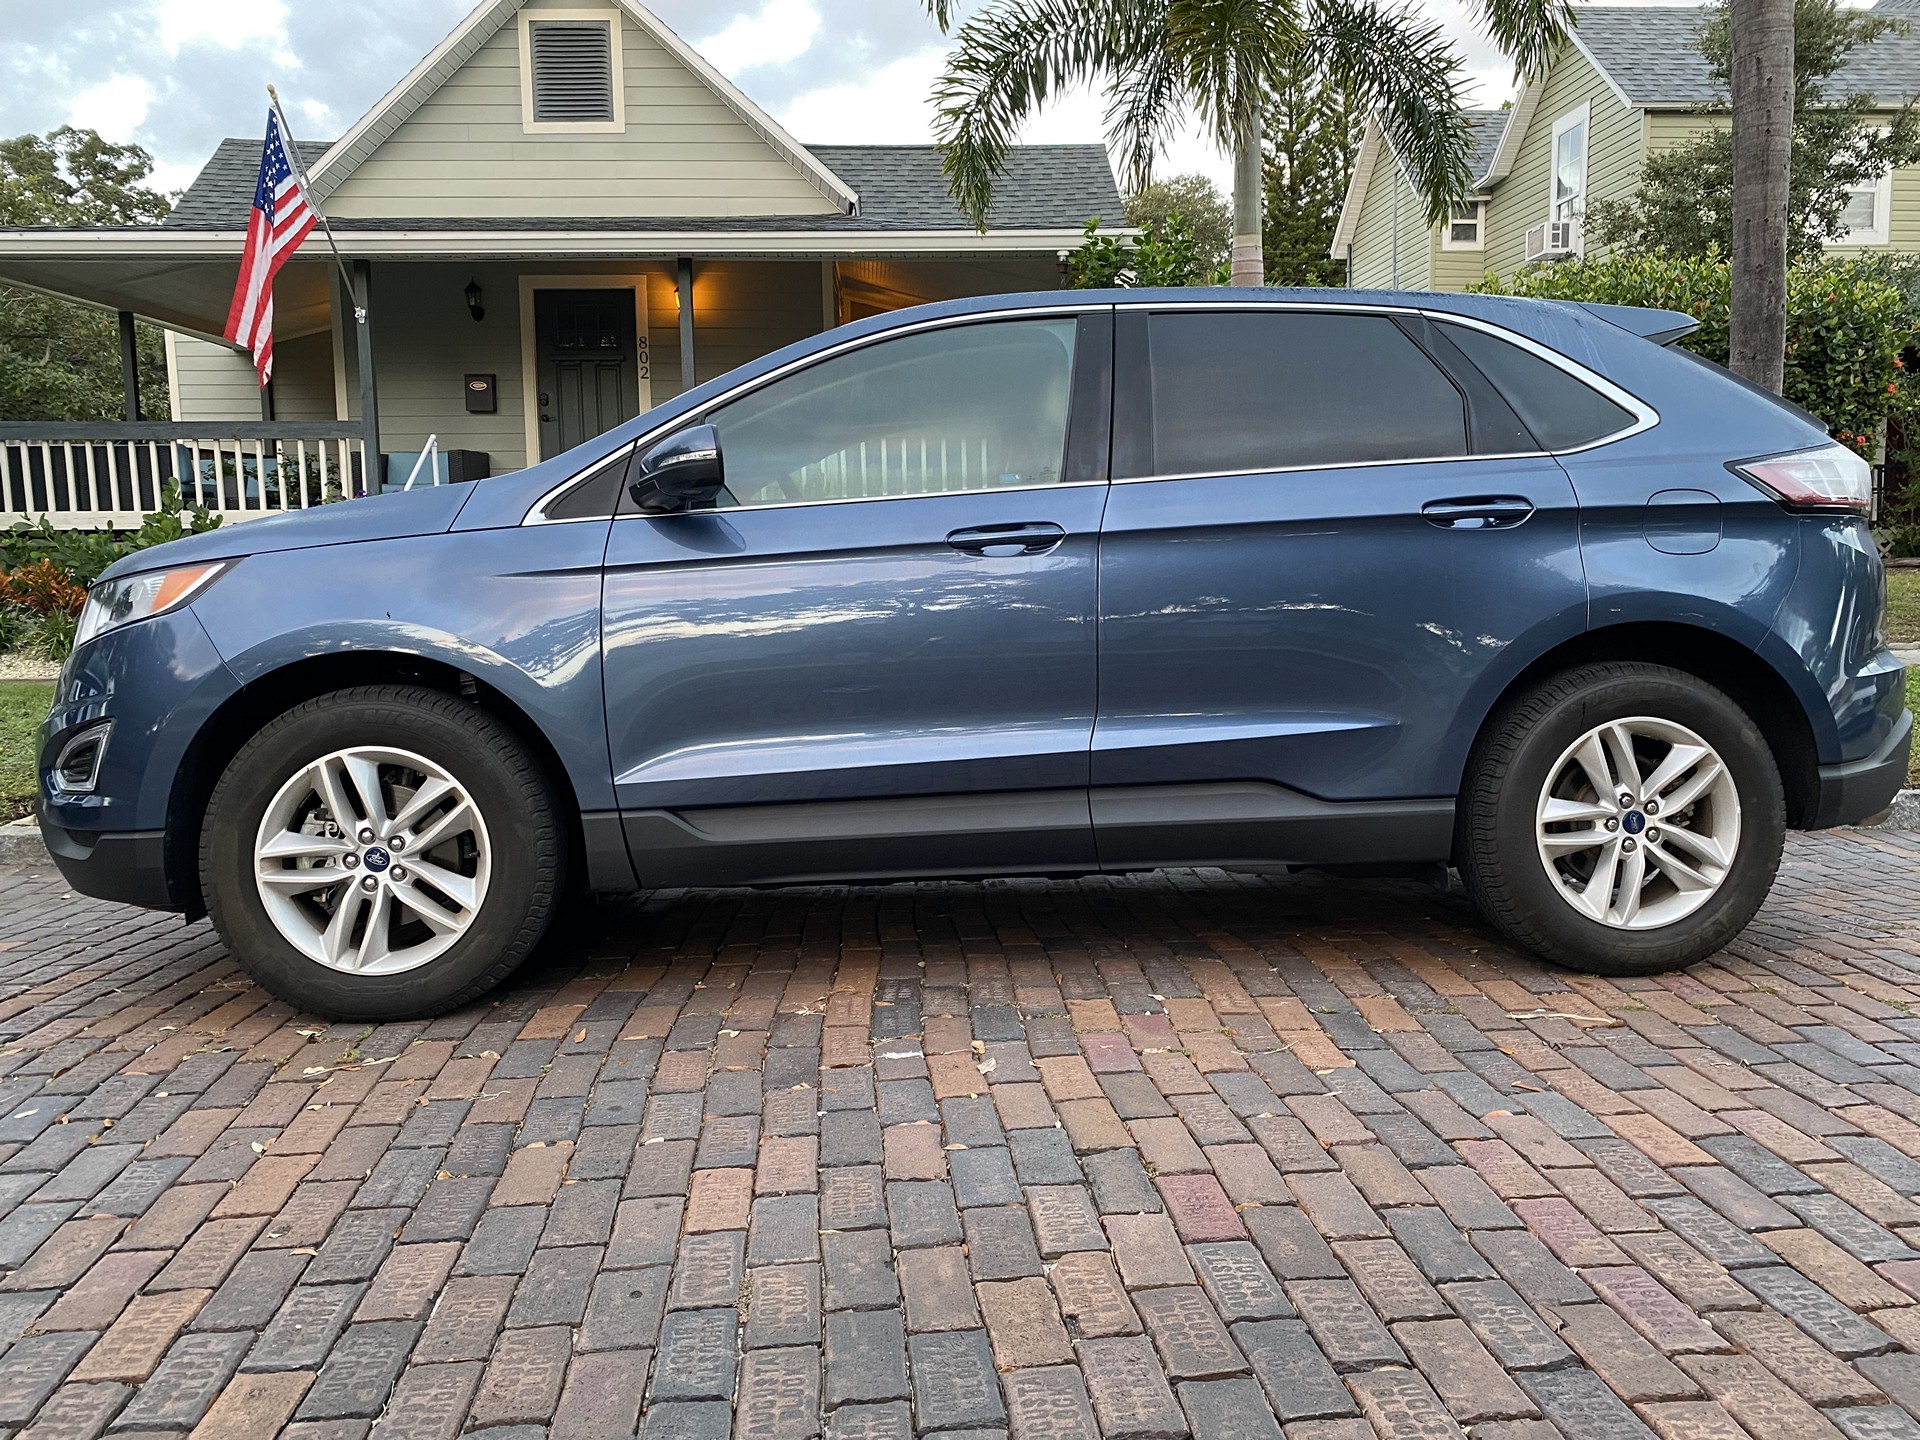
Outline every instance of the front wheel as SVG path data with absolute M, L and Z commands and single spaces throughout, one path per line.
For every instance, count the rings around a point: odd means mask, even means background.
M 232 761 L 212 795 L 201 834 L 202 885 L 211 918 L 233 953 L 265 987 L 284 1000 L 331 1018 L 381 1021 L 428 1016 L 477 998 L 505 979 L 541 939 L 562 892 L 564 849 L 552 791 L 540 768 L 503 726 L 470 702 L 417 687 L 383 686 L 340 691 L 308 701 L 270 722 Z
M 1488 919 L 1517 944 L 1567 966 L 1612 975 L 1645 974 L 1689 965 L 1719 950 L 1743 929 L 1765 899 L 1777 870 L 1784 842 L 1784 793 L 1774 757 L 1750 716 L 1722 692 L 1684 672 L 1644 662 L 1594 664 L 1557 675 L 1505 706 L 1475 749 L 1461 806 L 1459 856 L 1470 895 Z

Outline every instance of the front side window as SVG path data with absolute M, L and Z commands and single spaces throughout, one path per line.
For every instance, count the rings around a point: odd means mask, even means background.
M 1151 418 L 1150 475 L 1185 475 L 1231 473 L 1467 455 L 1465 407 L 1461 394 L 1419 347 L 1388 316 L 1297 312 L 1198 312 L 1154 314 L 1149 323 Z
M 706 417 L 718 430 L 727 482 L 721 505 L 753 506 L 913 496 L 1056 484 L 1063 479 L 1077 322 L 1065 317 L 981 323 L 943 328 L 888 339 L 820 362 L 716 408 Z
M 1555 221 L 1578 221 L 1583 215 L 1587 173 L 1587 148 L 1588 112 L 1585 106 L 1561 118 L 1553 128 L 1552 188 L 1550 218 Z

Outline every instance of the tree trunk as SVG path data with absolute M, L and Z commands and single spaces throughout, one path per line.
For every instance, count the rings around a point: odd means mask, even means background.
M 1786 302 L 1787 229 L 1794 91 L 1794 0 L 1731 0 L 1732 53 L 1731 80 L 1733 166 L 1730 346 L 1730 369 L 1753 382 L 1779 394 L 1783 384 Z
M 1265 283 L 1262 227 L 1263 181 L 1263 143 L 1261 114 L 1256 103 L 1238 123 L 1236 135 L 1234 206 L 1234 238 L 1232 243 L 1230 281 L 1233 286 L 1260 286 Z

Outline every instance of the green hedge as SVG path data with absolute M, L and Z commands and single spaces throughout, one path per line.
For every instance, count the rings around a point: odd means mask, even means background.
M 1899 356 L 1914 338 L 1914 323 L 1901 292 L 1870 261 L 1836 260 L 1798 264 L 1789 273 L 1784 395 L 1818 416 L 1838 438 L 1871 459 L 1889 412 L 1904 407 L 1901 391 L 1909 384 Z M 1491 293 L 1669 309 L 1693 315 L 1701 327 L 1680 343 L 1707 359 L 1727 363 L 1730 273 L 1724 260 L 1655 254 L 1564 263 L 1522 271 L 1504 285 L 1492 276 L 1481 289 Z

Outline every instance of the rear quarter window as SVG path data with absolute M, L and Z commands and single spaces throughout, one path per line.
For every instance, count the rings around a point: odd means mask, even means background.
M 1556 365 L 1523 348 L 1473 327 L 1440 321 L 1437 326 L 1501 393 L 1544 450 L 1555 451 L 1577 448 L 1632 427 L 1636 418 L 1632 413 Z

